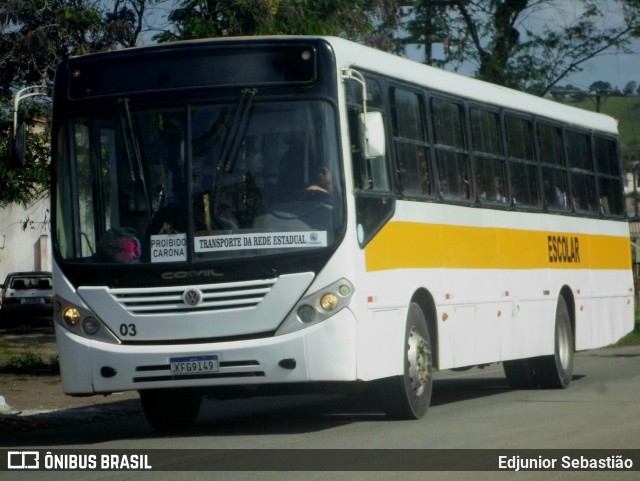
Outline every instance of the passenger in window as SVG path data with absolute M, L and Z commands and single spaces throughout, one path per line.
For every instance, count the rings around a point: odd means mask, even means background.
M 482 191 L 479 196 L 480 200 L 485 201 L 495 202 L 502 203 L 506 203 L 506 198 L 505 194 L 504 183 L 502 177 L 498 175 L 492 177 L 490 185 L 485 185 Z
M 575 210 L 585 211 L 589 211 L 591 212 L 594 210 L 592 204 L 580 196 L 574 196 L 573 199 L 573 206 Z
M 469 180 L 467 172 L 463 172 L 461 176 L 458 177 L 459 187 L 459 195 L 464 199 L 471 199 L 471 189 Z
M 543 185 L 545 200 L 547 207 L 565 210 L 567 207 L 567 198 L 566 193 L 553 184 L 551 180 L 547 178 L 544 181 Z
M 417 156 L 418 164 L 420 175 L 420 184 L 422 192 L 426 194 L 431 194 L 431 182 L 430 178 L 428 165 L 424 149 L 420 148 L 417 151 Z
M 439 179 L 439 193 L 440 197 L 445 198 L 443 197 L 448 197 L 450 193 L 449 187 L 448 180 L 445 175 L 442 175 Z
M 504 181 L 502 176 L 494 176 L 495 200 L 496 202 L 505 203 L 507 202 L 507 199 L 504 185 Z

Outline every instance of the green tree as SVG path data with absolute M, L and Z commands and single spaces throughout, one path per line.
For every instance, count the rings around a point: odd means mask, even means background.
M 640 0 L 561 2 L 550 0 L 453 0 L 447 1 L 418 0 L 406 3 L 411 5 L 406 25 L 410 35 L 402 40 L 406 43 L 429 44 L 426 31 L 433 41 L 442 41 L 445 46 L 444 64 L 458 68 L 469 61 L 477 66 L 475 74 L 478 78 L 499 84 L 544 95 L 569 74 L 580 71 L 582 63 L 605 52 L 618 51 L 629 52 L 629 41 L 640 32 Z
M 612 95 L 617 94 L 613 87 L 609 82 L 603 81 L 597 81 L 592 83 L 589 87 L 589 91 L 593 96 L 593 101 L 595 105 L 596 112 L 601 112 L 601 107 L 603 102 Z
M 635 81 L 629 81 L 627 83 L 623 89 L 623 94 L 626 96 L 633 96 L 635 95 L 638 88 L 638 83 Z
M 224 37 L 246 35 L 288 34 L 293 35 L 302 34 L 336 35 L 362 41 L 383 48 L 393 48 L 389 29 L 395 27 L 397 19 L 397 9 L 394 0 L 181 0 L 176 8 L 169 15 L 169 27 L 154 38 L 160 42 L 211 37 Z
M 26 164 L 24 169 L 10 169 L 8 159 L 8 136 L 13 127 L 12 112 L 12 96 L 21 88 L 28 85 L 48 83 L 52 80 L 57 64 L 68 56 L 135 45 L 144 31 L 145 20 L 149 8 L 162 0 L 3 0 L 0 5 L 0 105 L 0 205 L 12 202 L 27 203 L 33 199 L 48 193 L 49 165 L 49 146 L 47 132 L 33 133 L 33 119 L 47 114 L 46 108 L 37 102 L 28 102 L 20 112 L 20 117 L 27 121 L 30 132 L 27 137 Z

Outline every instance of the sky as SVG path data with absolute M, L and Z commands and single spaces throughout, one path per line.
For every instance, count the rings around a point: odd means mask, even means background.
M 628 82 L 635 81 L 640 86 L 640 40 L 634 42 L 633 50 L 638 53 L 626 54 L 611 52 L 603 54 L 582 64 L 580 72 L 573 73 L 560 81 L 559 85 L 572 85 L 587 91 L 591 84 L 597 81 L 603 81 L 608 82 L 615 88 L 623 89 Z M 414 60 L 423 61 L 423 51 L 408 51 L 407 56 Z M 472 76 L 477 66 L 468 65 L 457 71 L 462 74 Z M 439 58 L 437 45 L 433 45 L 434 58 Z
M 640 85 L 640 38 L 631 47 L 635 53 L 631 54 L 617 53 L 613 50 L 609 50 L 605 53 L 580 65 L 583 71 L 572 74 L 559 83 L 562 85 L 571 84 L 586 89 L 595 81 L 602 81 L 609 82 L 612 86 L 622 89 L 630 81 L 635 81 Z M 522 20 L 533 28 L 550 27 L 560 29 L 565 25 L 572 25 L 582 12 L 585 2 L 581 0 L 554 0 L 551 7 L 539 9 Z M 598 4 L 607 15 L 602 23 L 602 27 L 616 27 L 624 24 L 624 13 L 620 6 L 621 1 L 611 0 L 598 0 Z
M 617 53 L 612 49 L 580 65 L 581 70 L 566 77 L 558 83 L 563 86 L 571 84 L 586 91 L 594 81 L 603 81 L 608 82 L 614 87 L 623 89 L 628 82 L 635 81 L 640 85 L 640 38 L 631 44 L 631 49 L 636 53 L 630 54 Z M 528 11 L 526 16 L 522 16 L 516 27 L 521 34 L 528 28 L 534 31 L 540 31 L 544 28 L 560 30 L 574 22 L 582 12 L 585 2 L 581 0 L 554 0 L 548 3 L 543 1 L 544 6 Z M 598 4 L 607 14 L 602 25 L 610 27 L 621 25 L 624 21 L 618 0 L 598 0 Z M 419 61 L 424 59 L 424 51 L 407 50 L 407 57 Z M 466 75 L 472 75 L 478 67 L 474 65 L 464 65 L 457 72 Z M 442 58 L 442 45 L 433 44 L 433 55 L 435 59 Z
M 617 87 L 623 89 L 629 81 L 635 81 L 640 86 L 640 53 L 633 54 L 606 54 L 583 64 L 583 71 L 572 75 L 566 78 L 561 84 L 571 84 L 586 90 L 594 81 L 602 80 L 610 83 L 613 87 Z M 640 52 L 640 40 L 634 46 L 635 51 Z

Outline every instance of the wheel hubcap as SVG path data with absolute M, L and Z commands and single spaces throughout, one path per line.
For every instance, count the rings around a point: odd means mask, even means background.
M 410 333 L 407 348 L 407 354 L 409 372 L 408 372 L 411 382 L 412 389 L 417 395 L 421 394 L 429 380 L 430 375 L 429 368 L 429 347 L 427 341 L 413 328 Z

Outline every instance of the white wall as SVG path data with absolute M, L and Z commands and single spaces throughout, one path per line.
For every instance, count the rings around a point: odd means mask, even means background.
M 11 272 L 18 271 L 51 270 L 50 204 L 50 198 L 45 198 L 34 203 L 26 208 L 16 204 L 12 204 L 0 209 L 0 283 L 4 282 L 6 275 Z

